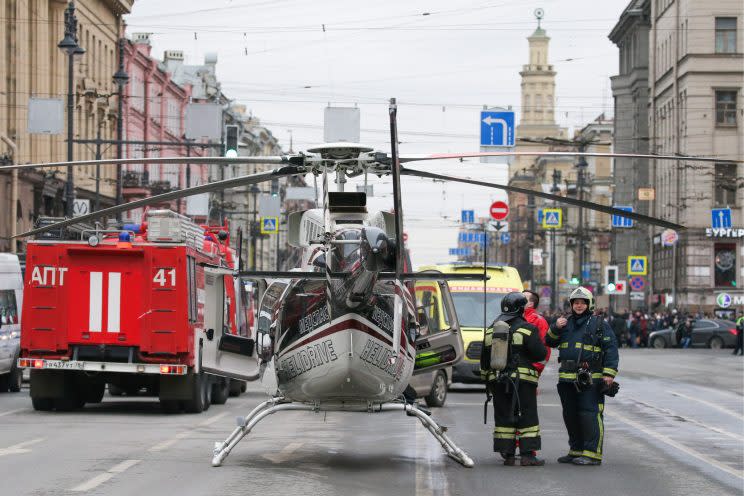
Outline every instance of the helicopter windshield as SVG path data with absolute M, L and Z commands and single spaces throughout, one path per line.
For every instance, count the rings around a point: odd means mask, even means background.
M 331 250 L 330 265 L 330 269 L 334 272 L 350 272 L 355 265 L 360 259 L 360 243 L 351 243 L 349 244 L 335 244 Z M 357 241 L 361 239 L 361 231 L 357 229 L 351 229 L 342 231 L 336 235 L 335 239 L 339 241 Z

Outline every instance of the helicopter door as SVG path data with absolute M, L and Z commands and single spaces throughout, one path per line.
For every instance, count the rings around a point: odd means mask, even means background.
M 232 274 L 224 270 L 205 268 L 204 332 L 198 336 L 201 353 L 201 369 L 212 374 L 230 378 L 251 381 L 258 378 L 258 363 L 254 349 L 255 342 L 251 338 L 235 334 L 230 326 L 231 318 L 231 313 L 236 311 L 235 302 L 231 300 L 226 289 L 226 285 L 232 285 Z
M 459 362 L 464 357 L 464 348 L 459 324 L 454 310 L 454 306 L 446 281 L 423 281 L 416 284 L 417 303 L 419 310 L 420 335 L 416 340 L 416 357 L 413 375 L 417 375 L 451 366 Z

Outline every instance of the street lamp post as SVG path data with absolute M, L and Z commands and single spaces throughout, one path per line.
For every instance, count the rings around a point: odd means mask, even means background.
M 552 283 L 550 308 L 553 312 L 557 307 L 558 296 L 559 289 L 557 280 L 556 259 L 556 230 L 552 228 L 551 237 L 551 285 Z M 558 186 L 561 180 L 561 170 L 554 169 L 552 174 L 553 184 L 551 191 L 552 194 L 556 195 L 560 192 L 560 188 Z
M 74 57 L 81 56 L 86 52 L 83 48 L 79 46 L 77 36 L 77 19 L 75 15 L 75 9 L 74 2 L 70 1 L 65 11 L 64 16 L 65 31 L 64 38 L 59 42 L 58 47 L 66 53 L 68 57 L 68 83 L 67 106 L 67 162 L 73 161 L 73 123 L 74 101 Z M 66 216 L 72 217 L 73 213 L 74 191 L 74 172 L 72 166 L 67 166 L 67 178 L 65 191 L 66 203 Z
M 577 230 L 578 238 L 577 242 L 579 254 L 579 280 L 583 286 L 586 282 L 583 277 L 584 271 L 585 257 L 584 234 L 584 212 L 582 207 L 579 207 L 578 214 L 578 223 Z M 579 200 L 583 202 L 584 196 L 584 192 L 585 172 L 588 166 L 588 164 L 584 156 L 580 156 L 576 165 L 577 169 L 577 195 Z M 580 144 L 579 149 L 580 153 L 585 151 L 585 146 Z
M 128 84 L 129 78 L 124 66 L 124 58 L 125 38 L 121 37 L 118 41 L 118 53 L 119 63 L 117 72 L 113 76 L 113 80 L 118 89 L 117 108 L 117 132 L 116 159 L 123 159 L 123 107 L 124 87 Z M 121 164 L 117 164 L 116 169 L 117 173 L 116 184 L 116 204 L 119 205 L 123 204 L 123 183 L 122 168 Z M 117 213 L 117 218 L 121 221 L 121 213 Z

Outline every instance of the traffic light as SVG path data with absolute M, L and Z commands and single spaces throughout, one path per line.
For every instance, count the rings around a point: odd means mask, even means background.
M 270 193 L 271 191 L 271 196 L 275 197 L 278 196 L 279 192 L 279 183 L 278 178 L 276 178 L 271 180 L 271 186 Z
M 627 290 L 627 283 L 619 278 L 619 270 L 617 265 L 609 265 L 605 267 L 605 282 L 604 280 L 605 293 L 609 295 L 626 294 Z
M 580 283 L 579 277 L 573 276 L 569 281 L 570 284 L 575 285 L 579 285 Z
M 225 152 L 224 156 L 228 158 L 234 158 L 238 157 L 238 149 L 239 127 L 236 125 L 227 125 L 225 129 Z

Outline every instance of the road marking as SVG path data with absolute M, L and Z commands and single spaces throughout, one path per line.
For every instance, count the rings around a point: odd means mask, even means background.
M 614 411 L 609 418 L 615 418 L 639 431 L 668 445 L 713 467 L 725 472 L 738 478 L 744 481 L 744 475 L 738 470 L 717 461 L 681 444 L 666 436 L 658 433 L 646 428 L 640 424 Z
M 292 453 L 301 447 L 305 443 L 295 442 L 288 445 L 277 454 L 267 454 L 261 455 L 273 463 L 277 464 L 285 462 L 291 458 Z
M 184 431 L 177 434 L 172 438 L 164 441 L 155 445 L 148 449 L 148 451 L 153 452 L 157 452 L 162 451 L 168 448 L 180 440 L 185 438 L 189 436 L 194 431 Z
M 215 415 L 203 422 L 199 424 L 197 424 L 201 427 L 208 426 L 216 422 L 221 419 L 225 416 L 228 415 L 229 412 L 226 411 L 219 414 Z
M 25 408 L 20 408 L 22 409 L 17 409 L 4 412 L 0 413 L 0 417 L 13 414 L 16 413 L 26 410 Z
M 744 440 L 744 436 L 730 432 L 724 430 L 704 423 L 693 418 L 687 417 L 662 407 L 658 407 L 644 402 L 631 397 L 629 400 L 644 406 L 650 409 L 656 410 L 673 418 L 679 419 L 715 432 L 719 434 L 739 440 Z
M 103 473 L 98 475 L 83 483 L 69 490 L 81 493 L 95 488 L 114 477 L 116 475 L 122 473 L 137 464 L 141 462 L 141 460 L 133 460 L 126 460 L 114 466 Z
M 153 446 L 148 449 L 149 452 L 160 452 L 170 447 L 179 441 L 195 433 L 195 430 L 200 427 L 206 427 L 216 422 L 230 413 L 226 411 L 213 416 L 206 420 L 198 424 L 195 428 L 178 433 L 174 437 L 161 442 Z
M 31 445 L 36 444 L 45 440 L 45 438 L 37 438 L 31 440 L 22 442 L 15 445 L 0 449 L 0 456 L 26 453 L 32 451 L 26 447 Z
M 686 395 L 675 391 L 671 391 L 671 394 L 680 397 L 685 398 L 692 401 L 695 401 L 733 416 L 739 419 L 744 420 L 744 415 L 716 404 L 697 398 Z

